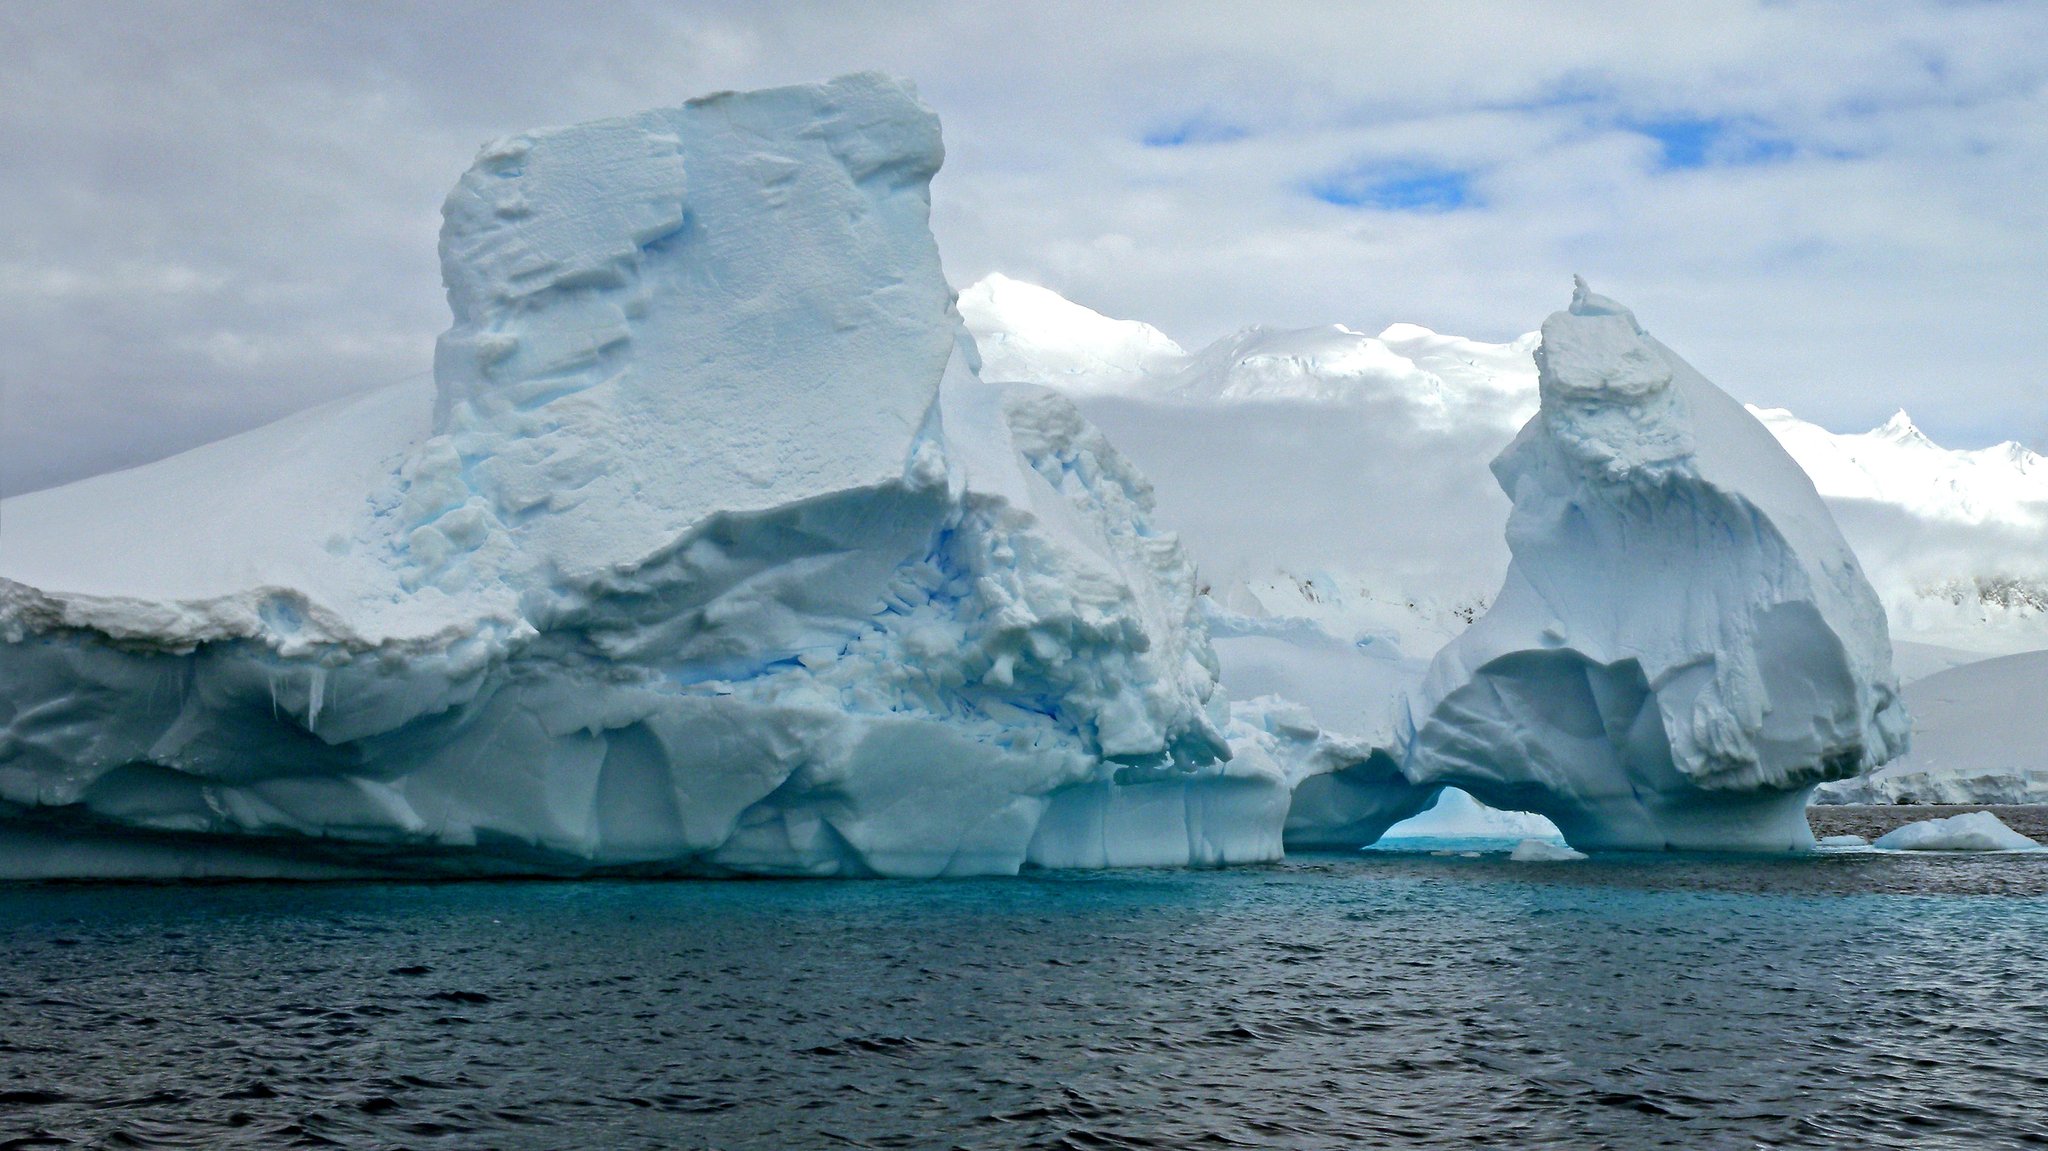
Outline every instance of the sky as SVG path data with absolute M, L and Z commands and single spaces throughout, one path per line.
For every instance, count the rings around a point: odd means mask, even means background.
M 805 82 L 870 68 L 910 78 L 943 121 L 949 159 L 933 185 L 933 227 L 956 288 L 995 270 L 1043 284 L 1107 315 L 1149 321 L 1191 348 L 1250 324 L 1378 329 L 1399 320 L 1480 339 L 1508 340 L 1567 302 L 1573 273 L 1634 307 L 1643 324 L 1735 396 L 1852 432 L 1903 408 L 1944 445 L 2048 444 L 2048 11 L 2041 3 L 1395 3 L 1117 4 L 475 3 L 0 2 L 0 493 L 13 494 L 148 461 L 327 400 L 430 372 L 433 338 L 448 322 L 435 249 L 440 202 L 484 140 L 734 89 Z

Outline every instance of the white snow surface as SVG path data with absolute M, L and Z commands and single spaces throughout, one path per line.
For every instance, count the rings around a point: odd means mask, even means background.
M 1908 684 L 1901 694 L 1915 721 L 1910 751 L 1870 775 L 1824 786 L 1816 794 L 1816 802 L 1841 803 L 2006 804 L 2048 803 L 2048 651 L 2036 651 L 1966 664 Z
M 447 201 L 441 259 L 455 322 L 438 346 L 435 377 L 320 409 L 156 464 L 6 501 L 0 524 L 0 876 L 668 871 L 912 875 L 1013 872 L 1024 866 L 1219 863 L 1277 857 L 1288 804 L 1287 770 L 1252 747 L 1234 760 L 1190 561 L 1154 520 L 1146 481 L 1057 393 L 981 382 L 928 228 L 928 182 L 942 160 L 937 120 L 901 82 L 863 74 L 813 86 L 741 94 L 488 144 Z
M 1917 428 L 1903 409 L 1867 433 L 1839 435 L 1801 420 L 1784 408 L 1751 410 L 1798 459 L 1824 497 L 1892 504 L 1923 517 L 1963 523 L 2001 523 L 2038 530 L 2048 518 L 2048 461 L 2022 445 L 2011 441 L 1975 451 L 1942 449 Z
M 1871 844 L 1878 849 L 1913 851 L 2001 851 L 2038 849 L 2041 845 L 2030 838 L 2010 829 L 1994 813 L 1981 811 L 1908 823 L 1880 837 Z
M 1007 351 L 989 359 L 985 376 L 1045 383 L 1068 393 L 1154 483 L 1163 518 L 1198 557 L 1211 599 L 1234 614 L 1311 618 L 1345 642 L 1369 635 L 1422 658 L 1461 629 L 1489 602 L 1508 561 L 1499 531 L 1509 506 L 1482 466 L 1536 409 L 1532 334 L 1504 345 L 1469 341 L 1401 323 L 1371 337 L 1339 325 L 1297 331 L 1251 327 L 1191 355 L 1161 355 L 1164 338 L 1147 326 L 1121 351 L 1107 341 L 1128 326 L 1017 280 L 993 276 L 963 291 L 960 309 L 978 344 Z M 1119 366 L 1093 375 L 1074 366 L 1091 360 Z
M 1141 322 L 1112 319 L 1072 303 L 1051 290 L 994 273 L 960 292 L 957 306 L 964 318 L 990 320 L 975 327 L 983 378 L 995 381 L 1041 382 L 1075 392 L 1114 392 L 1139 384 L 1156 373 L 1170 370 L 1186 356 L 1181 347 L 1159 330 Z
M 1492 466 L 1514 507 L 1506 532 L 1514 558 L 1493 607 L 1438 655 L 1413 710 L 1402 770 L 1414 783 L 1457 785 L 1492 805 L 1534 810 L 1551 818 L 1575 847 L 1797 849 L 1813 846 L 1802 808 L 1813 785 L 1875 768 L 1903 750 L 1909 721 L 1898 701 L 1884 611 L 1808 478 L 1755 418 L 1639 327 L 1630 311 L 1578 284 L 1569 309 L 1546 320 L 1538 353 L 1542 408 Z

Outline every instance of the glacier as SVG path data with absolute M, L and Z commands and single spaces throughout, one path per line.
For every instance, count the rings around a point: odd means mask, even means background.
M 1154 527 L 1146 481 L 1056 392 L 983 383 L 928 227 L 929 183 L 943 156 L 937 119 L 901 81 L 861 74 L 818 85 L 740 94 L 487 144 L 446 201 L 440 251 L 453 324 L 437 345 L 434 377 L 347 400 L 145 467 L 7 500 L 0 570 L 0 876 L 724 873 L 921 876 L 1055 867 L 1239 862 L 1277 857 L 1289 783 L 1271 759 L 1234 754 L 1189 560 L 1172 536 Z

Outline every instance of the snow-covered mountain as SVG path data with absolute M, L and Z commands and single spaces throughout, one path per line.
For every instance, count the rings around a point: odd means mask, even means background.
M 1944 449 L 1921 432 L 1903 409 L 1869 433 L 1838 434 L 1798 419 L 1785 408 L 1752 409 L 1754 413 L 1798 459 L 1825 498 L 1890 504 L 1923 518 L 1967 524 L 1995 523 L 2039 531 L 2048 521 L 2048 460 L 2014 441 L 1974 451 Z
M 1426 654 L 1463 629 L 1500 586 L 1508 558 L 1501 536 L 1509 506 L 1484 469 L 1536 408 L 1535 333 L 1504 343 L 1477 342 L 1398 323 L 1372 337 L 1339 325 L 1286 331 L 1252 327 L 1191 353 L 1173 354 L 1173 341 L 1149 325 L 1104 317 L 1041 287 L 994 275 L 962 291 L 959 307 L 987 358 L 987 376 L 1045 383 L 1068 392 L 1155 483 L 1163 520 L 1182 531 L 1219 606 L 1232 611 L 1314 619 L 1336 634 L 1390 637 L 1411 655 Z M 1903 412 L 1870 433 L 1836 434 L 1778 408 L 1750 408 L 1809 475 L 1864 565 L 1890 616 L 1899 667 L 1907 680 L 1984 657 L 2048 647 L 2048 460 L 2014 442 L 1974 451 L 1944 449 L 1913 427 Z

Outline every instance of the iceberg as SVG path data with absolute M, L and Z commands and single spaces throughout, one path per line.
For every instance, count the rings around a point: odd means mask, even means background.
M 1531 838 L 1557 840 L 1562 836 L 1548 819 L 1532 813 L 1488 808 L 1457 788 L 1445 788 L 1437 796 L 1435 803 L 1421 813 L 1391 827 L 1378 841 L 1383 844 L 1405 839 L 1485 839 L 1518 841 Z
M 1285 770 L 1254 747 L 1237 756 L 1188 557 L 1154 521 L 1150 487 L 1068 400 L 1041 388 L 983 383 L 928 226 L 930 180 L 943 158 L 937 120 L 902 82 L 861 74 L 818 85 L 740 94 L 487 144 L 446 202 L 440 256 L 454 323 L 437 345 L 434 378 L 344 401 L 148 466 L 6 501 L 0 573 L 0 877 L 675 872 L 915 876 L 1126 864 L 1228 863 L 1277 857 L 1290 796 Z
M 1802 809 L 1815 785 L 1869 771 L 1905 750 L 1909 722 L 1893 675 L 1885 612 L 1809 479 L 1756 419 L 1642 329 L 1628 310 L 1580 283 L 1568 309 L 1546 320 L 1537 354 L 1540 410 L 1492 466 L 1513 505 L 1506 533 L 1512 557 L 1501 592 L 1488 611 L 1437 655 L 1409 717 L 1401 769 L 1413 785 L 1457 785 L 1489 805 L 1543 813 L 1579 848 L 1796 850 L 1814 846 Z
M 1980 811 L 1908 823 L 1880 837 L 1870 845 L 1882 849 L 1908 851 L 2001 851 L 2038 849 L 2041 844 L 2011 829 L 1992 812 Z
M 1565 862 L 1588 859 L 1587 855 L 1569 847 L 1538 838 L 1527 838 L 1520 841 L 1509 854 L 1509 859 L 1514 862 Z

